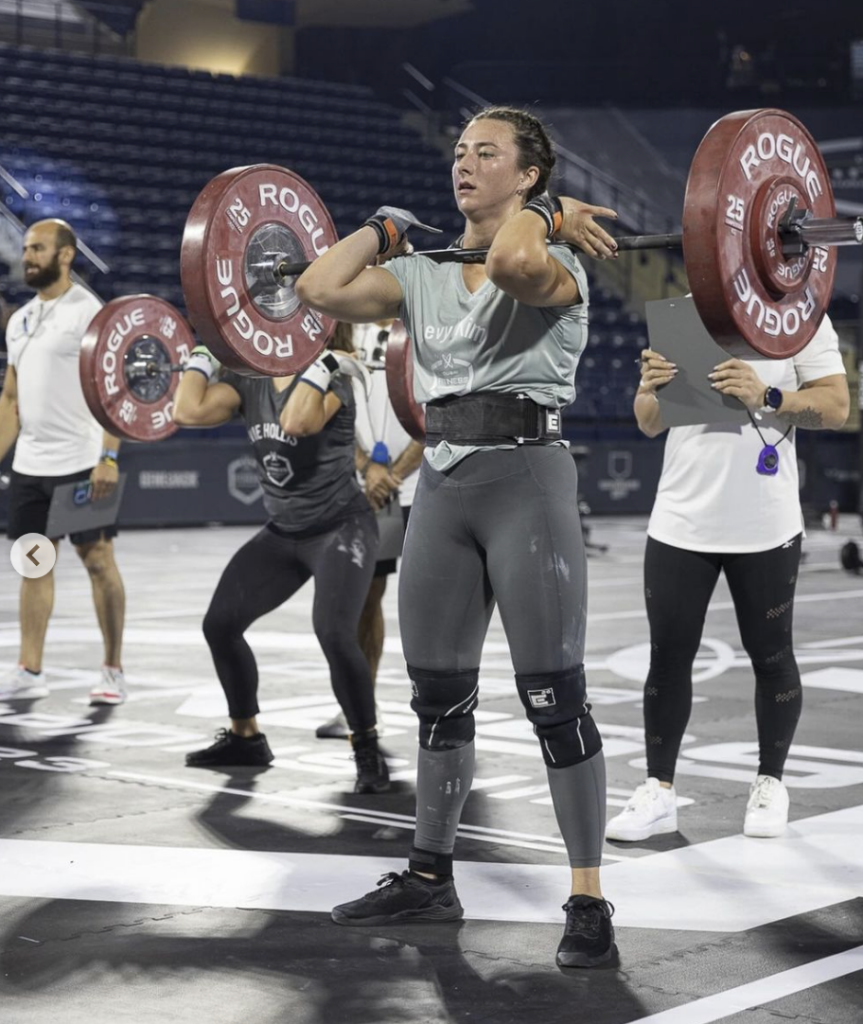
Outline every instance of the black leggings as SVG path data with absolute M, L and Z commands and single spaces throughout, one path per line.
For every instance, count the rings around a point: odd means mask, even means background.
M 373 574 L 378 541 L 376 521 L 371 510 L 339 523 L 330 531 L 297 540 L 275 532 L 268 524 L 234 555 L 221 576 L 202 626 L 227 700 L 231 719 L 248 719 L 258 714 L 258 672 L 254 655 L 243 633 L 260 617 L 280 606 L 313 577 L 315 581 L 313 627 L 330 668 L 332 688 L 352 731 L 367 731 L 375 725 L 373 686 L 369 665 L 358 644 L 358 622 Z
M 756 681 L 755 707 L 760 759 L 759 772 L 780 779 L 802 708 L 801 680 L 792 645 L 793 602 L 800 559 L 801 535 L 769 551 L 729 554 L 704 553 L 677 548 L 648 537 L 644 565 L 646 603 L 651 643 L 650 668 L 644 691 L 644 712 L 648 775 L 673 783 L 676 762 L 692 705 L 692 668 L 700 643 L 707 609 L 720 572 L 724 571 L 734 605 L 743 646 L 752 662 Z

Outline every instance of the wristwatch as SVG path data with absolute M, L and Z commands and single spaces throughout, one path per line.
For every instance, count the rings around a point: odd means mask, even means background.
M 774 411 L 778 411 L 782 404 L 784 398 L 783 393 L 779 388 L 773 387 L 767 387 L 765 394 L 765 405 Z

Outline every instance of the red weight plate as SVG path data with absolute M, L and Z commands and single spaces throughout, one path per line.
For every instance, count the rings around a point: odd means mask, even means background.
M 385 371 L 389 398 L 400 424 L 413 439 L 421 443 L 425 442 L 425 419 L 423 406 L 415 401 L 413 390 L 413 370 L 412 343 L 402 324 L 397 321 L 392 326 L 387 344 L 385 356 Z
M 260 164 L 228 170 L 211 181 L 199 194 L 188 216 L 181 246 L 181 280 L 190 319 L 201 340 L 225 366 L 237 372 L 252 375 L 286 376 L 301 371 L 319 355 L 334 329 L 334 321 L 303 305 L 296 297 L 293 278 L 280 279 L 274 271 L 279 261 L 311 261 L 337 241 L 334 225 L 320 198 L 302 178 L 276 165 Z
M 709 130 L 695 154 L 686 189 L 683 218 L 684 257 L 692 295 L 703 322 L 718 343 L 728 346 L 742 339 L 763 356 L 786 359 L 800 351 L 814 335 L 831 298 L 837 255 L 832 247 L 813 247 L 803 256 L 783 257 L 776 229 L 793 195 L 798 198 L 797 209 L 810 211 L 816 219 L 836 216 L 828 170 L 814 140 L 799 120 L 779 109 L 734 112 L 720 119 Z
M 169 303 L 151 295 L 142 294 L 113 299 L 96 314 L 85 333 L 80 352 L 79 371 L 85 399 L 93 416 L 106 431 L 132 441 L 159 441 L 173 434 L 177 428 L 172 418 L 173 400 L 180 376 L 169 368 L 186 360 L 195 342 L 190 328 L 180 313 Z

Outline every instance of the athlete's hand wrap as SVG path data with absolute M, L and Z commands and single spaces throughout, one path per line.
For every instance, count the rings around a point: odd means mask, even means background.
M 312 364 L 303 371 L 300 377 L 300 381 L 304 382 L 325 394 L 328 390 L 332 377 L 340 368 L 338 359 L 330 352 L 325 352 L 322 356 L 318 357 Z
M 218 373 L 221 368 L 221 364 L 218 361 L 206 347 L 202 345 L 198 345 L 192 349 L 189 358 L 184 365 L 184 372 L 191 370 L 196 370 L 203 374 L 209 383 Z
M 528 201 L 523 209 L 528 210 L 542 217 L 546 225 L 546 235 L 549 239 L 554 238 L 561 228 L 563 221 L 563 209 L 560 200 L 546 192 Z
M 374 215 L 366 220 L 363 226 L 370 226 L 374 228 L 379 237 L 378 255 L 382 255 L 397 245 L 404 237 L 409 227 L 417 227 L 431 233 L 442 233 L 440 229 L 423 224 L 411 211 L 389 206 L 381 206 Z

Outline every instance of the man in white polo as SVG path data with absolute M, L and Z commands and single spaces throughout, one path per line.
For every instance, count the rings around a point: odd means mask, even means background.
M 8 366 L 0 398 L 0 461 L 15 444 L 10 488 L 8 535 L 13 540 L 28 533 L 46 534 L 51 495 L 58 484 L 89 480 L 94 500 L 108 496 L 117 485 L 119 440 L 101 429 L 88 410 L 79 379 L 79 353 L 83 335 L 102 302 L 70 277 L 77 246 L 75 234 L 65 221 L 51 219 L 34 223 L 24 235 L 22 260 L 26 284 L 36 290 L 36 296 L 10 316 L 6 332 Z M 90 693 L 90 704 L 120 704 L 126 697 L 121 657 L 125 604 L 124 586 L 114 559 L 112 540 L 116 527 L 70 535 L 71 540 L 90 577 L 97 616 L 104 641 L 104 665 Z M 42 672 L 43 646 L 54 599 L 53 570 L 40 578 L 22 579 L 19 609 L 21 639 L 19 666 L 0 680 L 0 700 L 41 698 L 49 694 Z M 61 538 L 50 537 L 56 549 Z

